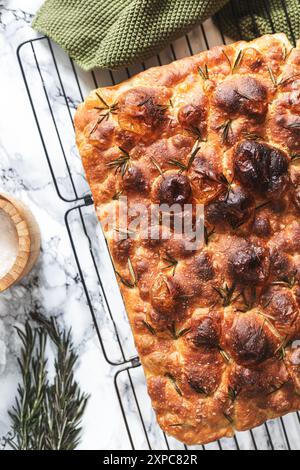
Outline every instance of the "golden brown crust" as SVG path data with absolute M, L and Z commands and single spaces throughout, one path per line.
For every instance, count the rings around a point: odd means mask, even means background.
M 104 228 L 114 261 L 135 339 L 148 382 L 149 392 L 162 430 L 188 444 L 206 443 L 261 424 L 266 420 L 300 409 L 300 353 L 293 343 L 300 338 L 300 169 L 298 162 L 300 151 L 300 46 L 293 49 L 283 34 L 265 36 L 249 43 L 241 42 L 225 47 L 219 47 L 159 68 L 150 69 L 117 86 L 94 91 L 78 109 L 75 120 L 77 142 L 100 220 L 114 207 L 121 204 L 118 198 L 120 192 L 127 196 L 131 209 L 141 202 L 148 207 L 157 203 L 204 203 L 206 212 L 207 234 L 206 245 L 188 251 L 183 239 L 155 240 L 143 239 L 141 231 L 132 239 L 116 241 L 111 228 Z M 188 166 L 196 142 L 200 148 Z M 133 283 L 131 267 L 136 279 Z

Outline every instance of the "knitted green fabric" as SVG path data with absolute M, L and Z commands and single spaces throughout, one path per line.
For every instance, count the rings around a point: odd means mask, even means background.
M 236 0 L 234 10 L 228 0 L 46 0 L 36 16 L 33 23 L 34 28 L 51 38 L 67 51 L 70 55 L 83 69 L 88 70 L 97 67 L 114 69 L 144 60 L 156 54 L 173 40 L 188 32 L 195 26 L 220 10 L 219 19 L 225 31 L 234 38 L 239 37 L 240 31 L 245 40 L 266 32 L 271 32 L 267 13 L 263 6 L 269 3 L 269 13 L 273 19 L 276 30 L 289 33 L 289 29 L 282 0 Z M 300 14 L 299 9 L 299 0 L 287 0 L 288 7 L 292 24 L 295 29 L 295 35 L 299 37 Z M 258 26 L 257 32 L 253 27 L 253 23 L 249 10 L 249 3 L 253 5 Z
M 231 2 L 224 7 L 220 15 L 218 15 L 221 26 L 225 33 L 230 37 L 234 39 L 241 39 L 249 40 L 261 35 L 276 32 L 281 32 L 286 33 L 289 38 L 293 43 L 300 38 L 300 0 L 253 0 L 249 1 L 243 0 L 234 2 L 234 10 Z

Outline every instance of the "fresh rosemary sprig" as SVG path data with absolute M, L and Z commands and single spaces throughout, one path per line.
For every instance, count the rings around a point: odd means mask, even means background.
M 295 286 L 297 281 L 296 276 L 294 273 L 290 278 L 288 277 L 284 277 L 280 279 L 277 281 L 272 282 L 271 285 L 276 286 L 280 286 L 285 287 L 291 289 Z
M 230 119 L 229 119 L 216 129 L 219 131 L 222 131 L 221 135 L 223 144 L 227 144 L 228 142 L 229 134 L 232 134 L 232 122 L 234 122 Z
M 211 237 L 215 234 L 215 227 L 210 230 L 205 226 L 204 227 L 204 240 L 206 245 L 208 245 Z
M 15 404 L 9 412 L 12 431 L 5 443 L 15 450 L 74 450 L 79 442 L 81 429 L 80 424 L 87 403 L 88 397 L 80 391 L 79 385 L 74 378 L 74 370 L 78 357 L 74 350 L 71 338 L 71 332 L 63 333 L 58 327 L 54 318 L 48 320 L 40 314 L 35 314 L 31 316 L 40 324 L 40 328 L 33 328 L 26 322 L 24 331 L 16 327 L 17 332 L 22 344 L 20 357 L 18 361 L 21 372 L 21 381 L 18 386 Z M 45 347 L 50 338 L 55 347 L 55 360 L 54 365 L 55 371 L 54 382 L 51 384 L 48 378 L 47 363 L 45 356 Z
M 267 394 L 267 396 L 270 396 L 274 394 L 283 389 L 286 384 L 287 383 L 284 383 L 282 384 L 276 388 L 272 390 L 272 391 Z
M 186 166 L 186 170 L 189 171 L 192 166 L 195 159 L 200 150 L 201 146 L 200 143 L 204 141 L 202 140 L 197 139 L 191 153 L 190 157 Z
M 181 396 L 182 396 L 182 392 L 179 387 L 177 383 L 176 379 L 172 374 L 168 373 L 167 374 L 166 372 L 165 377 L 168 378 L 178 394 Z
M 253 99 L 253 98 L 245 94 L 240 92 L 237 90 L 235 90 L 235 92 L 239 97 L 244 99 L 248 101 L 252 101 Z
M 224 412 L 223 415 L 224 417 L 231 425 L 234 424 L 234 421 L 232 417 L 228 414 Z
M 243 50 L 240 50 L 235 58 L 233 64 L 231 61 L 228 55 L 224 49 L 222 52 L 226 59 L 229 64 L 231 71 L 231 73 L 234 73 L 240 66 L 242 62 L 244 55 L 244 54 Z
M 100 113 L 95 125 L 92 130 L 91 129 L 90 135 L 92 135 L 100 124 L 104 121 L 109 119 L 110 115 L 116 114 L 118 109 L 118 103 L 114 103 L 113 105 L 109 105 L 100 94 L 99 92 L 96 92 L 96 94 L 101 103 L 102 106 L 98 106 L 93 108 L 97 110 L 101 112 Z
M 232 68 L 231 60 L 230 59 L 228 55 L 224 49 L 223 48 L 222 52 L 226 59 L 229 64 L 230 68 Z
M 294 162 L 300 160 L 300 153 L 295 153 L 291 155 L 291 161 Z
M 221 348 L 219 348 L 219 352 L 222 357 L 224 361 L 225 362 L 229 363 L 231 360 L 231 359 L 229 355 L 226 351 Z
M 179 427 L 183 427 L 190 428 L 194 427 L 190 424 L 184 423 L 176 423 L 174 424 L 170 424 L 169 427 L 175 427 L 173 428 Z
M 187 163 L 188 164 L 185 164 L 177 160 L 173 159 L 169 160 L 168 162 L 170 165 L 175 167 L 179 169 L 179 173 L 181 174 L 185 171 L 189 171 L 197 155 L 200 150 L 200 146 L 196 145 L 198 141 L 197 141 L 194 147 Z
M 142 322 L 143 324 L 150 333 L 154 336 L 156 335 L 156 332 L 154 328 L 147 322 L 143 320 Z
M 162 177 L 164 177 L 164 173 L 161 167 L 155 158 L 151 156 L 150 159 L 152 163 L 158 171 Z
M 203 137 L 201 131 L 197 127 L 191 126 L 192 127 L 185 129 L 191 134 L 196 137 L 196 141 L 191 151 L 190 157 L 189 158 L 187 164 L 183 163 L 180 161 L 173 159 L 169 160 L 168 163 L 172 166 L 174 166 L 178 168 L 180 174 L 184 172 L 184 171 L 188 172 L 191 168 L 195 159 L 201 148 L 201 143 L 206 141 Z
M 273 201 L 269 200 L 265 202 L 260 204 L 259 205 L 255 207 L 255 211 L 258 211 L 270 205 L 272 202 Z
M 160 110 L 162 111 L 166 111 L 167 109 L 175 107 L 174 106 L 172 101 L 171 98 L 167 104 L 159 104 L 155 103 L 153 97 L 151 96 L 149 97 L 140 103 L 139 102 L 138 107 L 142 107 L 148 104 L 149 102 L 155 109 L 155 107 Z
M 167 265 L 164 269 L 166 270 L 172 268 L 173 268 L 172 275 L 174 276 L 176 271 L 177 265 L 178 267 L 178 262 L 174 257 L 167 253 L 166 255 L 162 260 L 167 263 Z
M 238 390 L 233 387 L 229 386 L 228 389 L 228 395 L 229 399 L 233 402 L 235 402 L 238 397 L 239 393 Z
M 291 76 L 281 80 L 278 84 L 278 86 L 283 87 L 289 84 L 294 80 L 300 78 L 300 74 L 295 74 Z
M 284 87 L 290 83 L 294 80 L 298 78 L 300 78 L 300 74 L 295 74 L 290 76 L 286 78 L 282 78 L 282 79 L 278 81 L 278 80 L 275 76 L 273 71 L 271 67 L 268 64 L 268 71 L 272 82 L 275 88 L 280 88 Z
M 288 337 L 286 337 L 282 342 L 275 352 L 275 355 L 279 354 L 278 355 L 278 357 L 280 361 L 284 361 L 286 358 L 286 349 L 288 345 Z
M 134 237 L 135 234 L 136 236 L 136 232 L 127 228 L 115 227 L 114 230 L 121 235 L 127 238 Z
M 209 80 L 209 73 L 207 63 L 206 65 L 205 63 L 204 68 L 203 68 L 199 66 L 198 68 L 198 72 L 201 77 L 204 81 Z
M 285 128 L 290 129 L 300 129 L 300 121 L 299 121 L 289 124 L 286 125 Z
M 179 169 L 181 173 L 182 173 L 182 172 L 187 170 L 187 165 L 186 165 L 179 161 L 174 159 L 172 159 L 168 161 L 168 164 L 175 167 Z
M 137 281 L 134 269 L 131 261 L 129 257 L 127 263 L 129 272 L 131 279 L 131 281 L 128 280 L 122 276 L 119 272 L 115 270 L 115 272 L 121 283 L 126 287 L 132 289 L 136 287 L 137 285 Z
M 111 162 L 110 162 L 106 165 L 111 168 L 115 168 L 115 172 L 118 173 L 118 171 L 121 175 L 123 179 L 129 167 L 131 158 L 128 152 L 121 147 L 118 148 L 121 152 L 121 156 Z
M 289 57 L 291 54 L 293 50 L 293 48 L 294 47 L 290 48 L 289 52 L 288 50 L 286 46 L 287 45 L 284 45 L 283 50 L 283 60 L 286 61 Z
M 241 294 L 238 294 L 234 299 L 233 296 L 236 289 L 236 287 L 234 283 L 230 288 L 225 282 L 223 286 L 224 287 L 214 287 L 212 288 L 216 291 L 223 301 L 223 307 L 227 307 L 231 305 L 232 303 L 233 302 L 239 298 Z
M 182 329 L 181 331 L 177 331 L 176 327 L 176 323 L 174 322 L 173 322 L 170 328 L 168 328 L 170 332 L 173 339 L 176 340 L 180 339 L 181 338 L 187 334 L 191 331 L 191 329 L 190 327 Z
M 266 66 L 268 67 L 268 71 L 272 82 L 275 88 L 276 86 L 277 88 L 278 84 L 277 78 L 276 78 L 272 69 L 270 66 L 271 65 Z
M 232 73 L 234 73 L 240 66 L 242 62 L 244 55 L 244 53 L 241 49 L 238 53 L 237 57 L 236 57 L 232 66 Z
M 259 135 L 251 132 L 246 131 L 242 133 L 243 137 L 244 138 L 250 140 L 252 140 L 257 141 L 262 139 L 262 136 Z
M 189 383 L 189 387 L 190 386 L 192 390 L 201 395 L 203 395 L 208 396 L 208 395 L 204 388 L 195 383 L 190 381 Z
M 133 284 L 135 286 L 137 285 L 137 281 L 135 272 L 131 261 L 129 257 L 128 260 L 128 267 L 131 278 L 132 278 Z
M 194 126 L 190 126 L 187 130 L 188 131 L 194 136 L 196 137 L 198 143 L 199 142 L 206 142 L 207 140 L 205 138 L 204 139 L 201 131 L 198 127 Z
M 123 193 L 123 189 L 117 192 L 113 195 L 112 200 L 116 200 L 115 201 L 119 200 L 121 196 Z

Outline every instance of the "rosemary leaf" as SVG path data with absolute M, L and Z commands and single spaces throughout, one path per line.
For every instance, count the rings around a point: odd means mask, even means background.
M 296 285 L 297 279 L 296 281 L 296 276 L 295 274 L 290 277 L 284 277 L 280 279 L 277 281 L 272 282 L 271 285 L 278 286 L 286 287 L 290 289 L 294 289 L 292 288 Z
M 271 80 L 274 86 L 277 87 L 278 85 L 277 80 L 271 67 L 268 64 L 268 69 Z
M 236 298 L 234 299 L 233 297 L 236 287 L 234 283 L 231 288 L 226 284 L 228 283 L 224 283 L 223 287 L 217 287 L 213 286 L 213 289 L 216 291 L 223 301 L 223 307 L 228 307 Z
M 204 81 L 209 80 L 209 73 L 207 64 L 205 64 L 204 68 L 198 67 L 198 72 L 201 77 Z
M 286 348 L 288 345 L 288 337 L 285 337 L 285 338 L 275 352 L 275 355 L 279 354 L 278 355 L 280 361 L 284 361 L 286 357 Z
M 123 190 L 121 190 L 117 192 L 113 195 L 112 200 L 119 200 L 122 194 L 123 194 Z
M 252 101 L 253 99 L 253 98 L 245 94 L 240 92 L 237 90 L 235 90 L 235 92 L 239 97 L 244 99 L 248 101 Z
M 220 355 L 221 355 L 225 362 L 229 363 L 230 361 L 230 357 L 227 352 L 220 348 L 219 349 Z
M 118 171 L 121 175 L 123 179 L 129 167 L 131 158 L 128 152 L 123 149 L 124 148 L 119 147 L 119 149 L 122 153 L 121 156 L 111 162 L 107 163 L 107 166 L 111 168 L 115 168 L 115 172 L 118 173 Z
M 211 237 L 215 234 L 215 227 L 213 228 L 209 231 L 205 225 L 204 230 L 204 236 L 205 244 L 208 245 Z
M 289 129 L 300 129 L 300 121 L 297 121 L 299 122 L 295 122 L 287 125 L 285 127 Z
M 273 202 L 271 201 L 267 201 L 263 203 L 262 203 L 257 206 L 256 206 L 255 210 L 258 211 L 268 206 Z
M 230 386 L 228 388 L 228 393 L 229 399 L 233 402 L 235 402 L 238 396 L 238 391 L 234 388 Z
M 197 138 L 197 142 L 205 142 L 207 141 L 203 138 L 201 130 L 195 126 L 192 126 L 187 129 L 187 130 Z
M 286 46 L 287 45 L 284 45 L 283 50 L 283 60 L 286 61 L 289 57 L 291 54 L 293 50 L 293 48 L 294 47 L 290 48 L 289 52 L 288 50 Z
M 169 379 L 176 391 L 180 396 L 182 396 L 182 392 L 179 387 L 177 383 L 176 379 L 172 374 L 168 373 L 166 373 L 165 376 L 166 377 Z
M 161 167 L 155 158 L 151 156 L 150 159 L 152 163 L 158 171 L 163 178 L 164 174 L 164 173 Z
M 295 153 L 291 155 L 291 159 L 293 163 L 294 162 L 300 160 L 300 153 Z
M 142 322 L 149 332 L 154 336 L 156 335 L 156 332 L 154 328 L 147 322 L 143 320 Z
M 224 49 L 223 48 L 222 52 L 226 59 L 229 64 L 229 65 L 232 70 L 232 64 L 230 59 L 228 55 Z
M 201 147 L 200 148 L 199 142 L 198 140 L 192 150 L 192 152 L 187 165 L 186 168 L 188 170 L 190 169 L 196 157 L 199 152 Z
M 104 121 L 109 119 L 110 115 L 116 114 L 118 109 L 118 103 L 114 103 L 113 105 L 109 105 L 100 94 L 97 90 L 96 94 L 99 100 L 102 104 L 104 106 L 97 106 L 93 109 L 95 109 L 101 112 L 94 126 L 90 132 L 90 136 L 94 133 L 100 124 Z M 106 110 L 106 112 L 102 113 L 102 112 Z
M 168 331 L 169 331 L 173 339 L 176 340 L 177 338 L 176 328 L 176 324 L 175 321 L 170 325 L 172 326 L 168 327 Z
M 133 282 L 134 286 L 138 285 L 137 284 L 137 282 L 135 272 L 131 261 L 129 257 L 128 260 L 128 264 L 129 272 Z
M 104 99 L 97 90 L 96 93 L 96 94 L 101 103 L 104 105 L 105 109 L 109 109 L 110 107 Z
M 179 161 L 177 160 L 172 159 L 168 161 L 169 164 L 178 168 L 182 172 L 186 170 L 187 170 L 187 166 Z
M 224 412 L 223 414 L 227 421 L 231 424 L 235 423 L 234 422 L 233 418 L 228 414 Z
M 136 232 L 127 228 L 128 229 L 124 228 L 115 228 L 114 230 L 118 233 L 125 236 L 129 238 L 129 237 L 133 237 L 136 233 Z
M 205 395 L 206 396 L 208 395 L 204 388 L 200 386 L 193 382 L 189 382 L 189 384 L 192 389 L 192 390 L 201 395 Z
M 168 328 L 171 335 L 174 340 L 177 340 L 181 338 L 187 334 L 191 331 L 191 328 L 189 327 L 182 330 L 178 332 L 177 332 L 176 328 L 176 324 L 177 323 L 173 322 L 170 328 Z
M 7 445 L 16 450 L 74 450 L 79 443 L 81 430 L 80 423 L 89 397 L 82 393 L 74 377 L 74 370 L 78 357 L 74 350 L 71 338 L 71 332 L 65 333 L 61 332 L 53 318 L 49 320 L 35 312 L 31 316 L 40 326 L 33 329 L 27 321 L 23 332 L 19 327 L 16 330 L 22 344 L 20 356 L 18 360 L 21 372 L 21 381 L 18 386 L 15 404 L 9 412 L 11 431 L 5 440 Z M 55 360 L 54 364 L 55 372 L 54 380 L 51 384 L 48 379 L 47 362 L 45 358 L 45 349 L 49 339 L 53 342 L 55 349 Z
M 118 271 L 115 271 L 116 274 L 122 284 L 126 287 L 132 289 L 136 286 L 122 276 Z
M 178 261 L 169 254 L 167 252 L 166 257 L 162 258 L 165 263 L 166 261 L 167 265 L 164 269 L 168 269 L 173 268 L 173 277 L 175 274 L 178 263 Z
M 184 336 L 190 332 L 191 330 L 190 326 L 189 328 L 186 328 L 182 330 L 178 333 L 177 332 L 177 337 L 178 339 Z
M 229 134 L 232 133 L 232 120 L 228 120 L 225 122 L 220 126 L 216 129 L 222 131 L 222 140 L 224 144 L 227 144 L 228 142 Z
M 241 50 L 240 50 L 232 66 L 232 73 L 234 73 L 240 66 L 244 56 L 244 52 Z
M 278 387 L 273 390 L 266 395 L 269 396 L 270 396 L 276 393 L 281 390 L 282 390 L 285 385 L 285 383 L 282 384 Z
M 263 138 L 259 135 L 254 133 L 249 132 L 245 131 L 247 132 L 243 132 L 243 137 L 246 139 L 257 141 L 257 140 L 261 140 Z
M 279 88 L 280 87 L 284 87 L 289 84 L 294 80 L 300 78 L 300 74 L 295 74 L 285 78 L 281 79 L 278 83 Z

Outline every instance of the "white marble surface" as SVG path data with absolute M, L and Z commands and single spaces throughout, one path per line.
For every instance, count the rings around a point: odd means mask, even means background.
M 8 409 L 13 403 L 18 377 L 16 358 L 18 343 L 13 326 L 22 324 L 30 310 L 37 309 L 48 315 L 55 315 L 65 328 L 72 327 L 74 340 L 80 359 L 76 373 L 83 390 L 91 395 L 83 423 L 81 449 L 127 449 L 131 448 L 114 385 L 114 374 L 123 367 L 109 365 L 104 356 L 90 312 L 64 221 L 64 214 L 75 205 L 61 200 L 54 186 L 18 64 L 16 51 L 20 43 L 39 36 L 30 28 L 31 19 L 43 0 L 0 0 L 0 102 L 3 110 L 0 116 L 0 190 L 12 193 L 29 205 L 41 225 L 42 237 L 42 250 L 39 262 L 31 274 L 18 286 L 0 296 L 0 437 L 8 431 Z M 25 44 L 19 52 L 43 134 L 61 194 L 67 201 L 75 198 L 49 109 L 50 104 L 57 124 L 66 158 L 70 166 L 78 196 L 89 192 L 75 147 L 71 117 L 81 97 L 70 62 L 66 56 L 57 46 L 53 46 L 57 66 L 61 74 L 62 85 L 59 81 L 47 40 L 34 42 L 34 48 L 49 100 L 48 104 L 36 65 L 31 44 Z M 82 209 L 82 214 L 96 257 L 94 267 L 90 254 L 86 236 L 83 232 L 79 210 L 72 211 L 68 219 L 72 235 L 80 260 L 98 326 L 101 331 L 106 354 L 111 362 L 119 363 L 136 355 L 122 303 L 113 276 L 109 258 L 92 207 Z M 128 373 L 124 372 L 119 375 L 118 382 L 121 397 L 136 448 L 166 449 L 166 442 L 155 421 L 146 391 L 141 367 Z M 98 284 L 95 266 L 100 273 L 118 327 L 119 337 L 124 353 L 123 358 Z M 299 427 L 296 416 L 284 419 L 293 448 L 299 448 Z M 282 427 L 276 421 L 267 425 L 276 448 L 286 448 Z M 111 84 L 112 78 L 117 81 L 127 77 L 126 70 L 112 74 L 96 72 L 96 77 L 101 85 Z M 199 27 L 190 36 L 193 52 L 197 52 L 206 46 Z M 77 71 L 83 96 L 94 86 L 91 75 Z M 267 429 L 263 427 L 253 432 L 258 448 L 267 448 Z M 236 436 L 241 449 L 253 449 L 253 440 L 249 432 Z M 220 36 L 208 22 L 205 27 L 210 46 L 220 43 Z M 175 43 L 177 58 L 189 54 L 188 44 L 184 38 Z M 170 48 L 161 54 L 161 62 L 172 60 L 172 54 Z M 222 448 L 236 448 L 236 441 L 222 440 Z M 142 426 L 135 398 L 143 415 L 149 443 Z M 169 438 L 169 448 L 184 448 L 180 444 Z M 130 74 L 141 69 L 137 67 L 130 67 Z M 158 64 L 154 58 L 145 65 Z M 66 92 L 67 100 L 63 96 L 61 84 Z M 217 443 L 207 447 L 218 449 Z M 135 385 L 135 396 L 130 383 Z
M 31 309 L 39 309 L 47 315 L 56 315 L 65 327 L 72 326 L 74 340 L 80 356 L 80 362 L 76 373 L 84 391 L 92 395 L 85 415 L 81 449 L 102 449 L 129 448 L 126 431 L 116 397 L 113 381 L 114 369 L 109 366 L 104 359 L 87 304 L 64 223 L 64 214 L 72 205 L 63 203 L 58 197 L 54 188 L 38 134 L 17 61 L 16 50 L 20 43 L 36 36 L 30 25 L 34 13 L 42 2 L 38 0 L 0 0 L 0 99 L 2 110 L 0 121 L 0 191 L 6 191 L 20 198 L 29 205 L 40 223 L 42 234 L 42 253 L 38 264 L 32 273 L 18 286 L 0 295 L 0 437 L 8 431 L 8 418 L 7 411 L 13 403 L 18 377 L 18 371 L 16 363 L 17 339 L 12 326 L 23 323 L 26 316 Z M 4 354 L 7 362 L 4 368 Z

